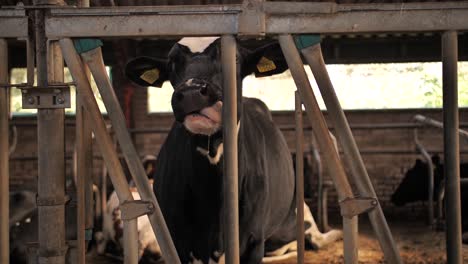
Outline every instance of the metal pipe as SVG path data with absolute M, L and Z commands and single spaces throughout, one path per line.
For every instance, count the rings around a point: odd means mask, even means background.
M 149 184 L 147 176 L 141 161 L 132 141 L 127 129 L 124 115 L 121 108 L 114 90 L 108 77 L 102 57 L 102 53 L 100 47 L 83 53 L 82 52 L 81 57 L 88 66 L 96 82 L 106 108 L 121 149 L 133 179 L 141 196 L 142 199 L 153 203 L 155 209 L 153 214 L 148 215 L 151 225 L 156 236 L 165 260 L 169 263 L 180 263 L 177 253 L 155 195 Z
M 291 35 L 280 35 L 279 40 L 282 50 L 305 107 L 311 125 L 314 133 L 319 140 L 317 142 L 324 156 L 324 159 L 329 170 L 337 191 L 340 202 L 347 198 L 353 198 L 353 194 L 344 169 L 336 151 L 328 130 L 324 117 L 321 112 L 306 73 L 303 67 L 303 63 L 294 43 L 293 39 Z M 357 242 L 357 230 L 353 227 L 357 221 L 357 215 L 348 220 L 343 219 L 345 241 L 351 244 L 346 245 L 347 251 L 344 252 L 345 263 L 357 263 L 357 245 L 352 243 Z
M 9 263 L 9 117 L 8 90 L 4 87 L 0 87 L 0 216 L 0 263 Z M 9 83 L 8 72 L 8 50 L 7 41 L 4 39 L 0 39 L 0 86 Z
M 443 86 L 443 105 L 444 135 L 444 172 L 446 180 L 445 184 L 446 194 L 446 223 L 447 263 L 453 264 L 456 263 L 462 263 L 461 214 L 460 187 L 460 173 L 459 166 L 460 162 L 459 153 L 459 142 L 458 129 L 459 125 L 458 108 L 458 85 L 457 81 L 458 45 L 458 37 L 456 31 L 447 31 L 442 34 L 442 64 Z
M 418 138 L 417 129 L 415 129 L 414 132 L 414 139 L 417 150 L 420 152 L 427 164 L 428 182 L 428 201 L 427 205 L 428 213 L 428 223 L 431 227 L 434 223 L 434 204 L 433 200 L 434 196 L 434 168 L 431 157 L 419 140 Z
M 38 253 L 38 259 L 39 263 L 64 263 L 67 249 L 65 237 L 65 165 L 64 154 L 65 150 L 64 141 L 64 109 L 39 109 L 37 116 L 38 124 L 37 128 L 38 146 L 38 193 L 37 200 L 39 228 L 38 233 L 39 246 Z M 63 67 L 60 54 L 53 48 L 49 51 L 57 57 L 49 61 L 48 67 L 47 54 L 48 45 L 45 33 L 45 10 L 36 10 L 35 17 L 36 51 L 37 73 L 37 83 L 39 87 L 44 87 L 48 86 L 49 82 L 63 82 L 62 75 L 58 73 L 55 77 L 56 67 Z
M 224 155 L 224 165 L 223 169 L 224 175 L 224 228 L 226 260 L 226 264 L 234 264 L 239 263 L 240 259 L 239 248 L 239 237 L 238 186 L 238 146 L 237 123 L 237 107 L 236 52 L 236 41 L 233 36 L 227 35 L 221 37 L 221 57 L 223 76 L 224 97 L 223 104 L 223 133 Z
M 80 58 L 76 52 L 73 43 L 70 39 L 61 39 L 59 42 L 65 59 L 75 82 L 79 90 L 78 95 L 84 107 L 88 113 L 93 126 L 92 127 L 96 140 L 104 159 L 120 203 L 134 200 L 130 190 L 121 165 L 111 139 L 107 131 L 106 125 L 95 100 L 91 87 Z M 137 242 L 138 238 L 137 231 L 137 219 L 133 219 L 128 221 L 124 221 L 124 230 L 124 241 L 131 241 L 132 243 L 126 245 L 124 253 L 124 263 L 138 263 L 138 251 Z
M 295 93 L 295 111 L 296 133 L 296 200 L 297 216 L 296 214 L 297 222 L 297 249 L 298 253 L 297 258 L 297 263 L 304 264 L 305 239 L 304 230 L 304 164 L 304 137 L 302 125 L 303 125 L 302 109 L 302 105 L 300 97 L 297 91 Z
M 328 111 L 329 117 L 335 128 L 335 133 L 344 151 L 344 158 L 350 169 L 352 178 L 359 192 L 362 197 L 372 197 L 377 199 L 377 197 L 354 138 L 338 99 L 335 93 L 324 62 L 321 50 L 320 43 L 319 44 L 306 48 L 301 51 L 312 71 L 316 80 Z M 368 213 L 372 225 L 388 263 L 402 263 L 396 243 L 394 241 L 379 202 L 376 207 Z
M 435 127 L 443 129 L 443 123 L 433 119 L 426 117 L 422 115 L 415 115 L 414 118 L 415 121 L 425 124 Z M 460 129 L 458 129 L 458 134 L 466 139 L 468 139 L 468 131 Z
M 315 163 L 316 168 L 317 180 L 317 201 L 317 221 L 321 231 L 324 232 L 328 231 L 325 223 L 326 203 L 324 200 L 324 198 L 326 202 L 326 192 L 323 187 L 323 171 L 321 159 L 319 150 L 317 146 L 317 141 L 315 135 L 311 133 L 312 142 L 311 143 L 312 147 L 312 151 Z

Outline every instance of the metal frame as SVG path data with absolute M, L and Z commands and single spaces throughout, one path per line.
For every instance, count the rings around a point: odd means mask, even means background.
M 436 3 L 374 4 L 351 5 L 323 3 L 257 2 L 256 13 L 265 27 L 257 26 L 249 35 L 279 35 L 280 42 L 306 107 L 310 119 L 316 120 L 314 132 L 325 139 L 318 142 L 332 170 L 336 186 L 341 199 L 353 197 L 349 184 L 336 152 L 331 149 L 332 145 L 323 119 L 307 80 L 301 68 L 302 62 L 289 34 L 309 33 L 334 34 L 391 33 L 448 31 L 443 34 L 444 82 L 444 105 L 445 135 L 447 187 L 451 196 L 447 198 L 448 252 L 448 263 L 460 263 L 460 211 L 458 162 L 459 158 L 456 130 L 458 126 L 456 95 L 456 31 L 468 30 L 468 3 L 450 2 Z M 245 25 L 247 11 L 238 5 L 219 5 L 221 6 L 121 7 L 87 9 L 49 6 L 36 11 L 40 22 L 37 26 L 37 56 L 39 77 L 39 85 L 47 86 L 44 40 L 69 37 L 130 37 L 223 35 L 223 62 L 226 85 L 231 90 L 225 105 L 224 119 L 228 124 L 224 131 L 226 136 L 226 154 L 225 173 L 229 182 L 229 199 L 230 207 L 228 221 L 232 221 L 227 237 L 232 242 L 228 243 L 227 260 L 238 263 L 238 239 L 236 235 L 237 204 L 233 202 L 237 197 L 237 157 L 235 125 L 233 115 L 236 111 L 235 93 L 232 92 L 235 82 L 233 70 L 228 67 L 234 45 L 232 36 L 244 33 L 239 31 L 239 25 Z M 82 66 L 70 40 L 62 39 L 61 45 L 68 58 L 68 63 L 84 92 L 82 99 L 95 125 L 94 131 L 100 139 L 99 143 L 121 201 L 133 200 L 126 186 L 115 152 L 111 150 L 111 141 L 88 91 L 89 83 L 81 70 Z M 54 166 L 49 166 L 44 154 L 53 149 L 60 150 L 64 145 L 54 138 L 54 144 L 41 143 L 39 150 L 40 186 L 39 199 L 61 201 L 60 197 L 48 197 L 46 182 L 50 184 L 46 177 L 50 175 L 61 186 L 62 165 L 57 166 L 57 160 L 62 160 L 60 153 L 54 160 Z M 28 20 L 23 9 L 0 9 L 0 38 L 10 38 L 27 37 Z M 387 259 L 393 263 L 401 263 L 385 222 L 379 205 L 369 215 L 380 240 Z M 345 262 L 350 263 L 356 262 L 357 217 L 343 219 L 345 232 Z M 345 158 L 354 161 L 360 159 L 346 120 L 334 120 L 339 132 L 338 137 L 345 151 Z M 350 169 L 361 193 L 375 198 L 375 193 L 361 161 Z M 48 121 L 39 114 L 38 129 L 42 143 L 47 137 L 47 131 L 63 129 L 63 119 L 57 110 L 39 110 L 57 114 L 53 121 Z M 60 253 L 64 246 L 60 238 L 54 247 L 45 233 L 40 236 L 40 255 L 50 260 L 62 256 L 46 256 L 51 252 Z M 125 234 L 128 242 L 136 238 L 136 220 L 126 222 Z M 125 261 L 132 264 L 135 260 L 134 246 L 128 245 L 129 250 Z M 127 163 L 135 163 L 131 147 L 126 153 Z M 335 102 L 330 105 L 340 113 L 340 105 Z M 48 219 L 43 208 L 39 207 L 43 220 Z M 59 215 L 63 204 L 53 205 Z M 120 135 L 119 142 L 126 145 L 125 135 Z M 135 164 L 132 171 L 137 172 L 141 169 Z M 139 191 L 147 194 L 147 185 Z M 45 9 L 51 9 L 46 17 L 43 13 Z M 59 224 L 57 231 L 62 232 Z M 336 118 L 345 117 L 337 114 Z
M 468 5 L 464 3 L 449 2 L 439 3 L 366 4 L 338 4 L 322 3 L 264 2 L 256 14 L 265 17 L 265 28 L 260 27 L 256 35 L 297 34 L 318 33 L 325 34 L 399 32 L 429 32 L 449 30 L 467 30 L 467 21 Z M 242 5 L 220 5 L 218 6 L 171 6 L 149 7 L 121 7 L 84 9 L 56 8 L 51 11 L 51 16 L 46 20 L 47 36 L 52 38 L 65 37 L 136 37 L 206 35 L 236 35 L 240 33 L 239 28 L 242 10 Z
M 4 87 L 0 87 L 0 164 L 0 242 L 0 263 L 9 263 L 9 186 L 9 101 L 7 89 Z M 0 86 L 9 83 L 8 74 L 8 48 L 6 39 L 0 39 Z

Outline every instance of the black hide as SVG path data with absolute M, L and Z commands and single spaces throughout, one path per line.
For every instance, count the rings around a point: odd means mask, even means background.
M 418 159 L 413 167 L 406 172 L 405 176 L 400 184 L 392 195 L 391 202 L 398 206 L 402 206 L 410 202 L 425 201 L 429 198 L 427 193 L 428 185 L 427 163 L 424 162 Z M 436 199 L 438 191 L 442 188 L 444 188 L 445 181 L 444 170 L 444 165 L 440 163 L 440 159 L 437 155 L 432 158 L 434 167 L 434 199 Z M 468 232 L 468 186 L 461 185 L 462 222 L 462 228 L 464 232 Z M 460 178 L 468 178 L 468 163 L 462 163 L 460 166 Z M 468 244 L 468 241 L 464 242 Z
M 274 245 L 295 240 L 295 219 L 294 180 L 292 165 L 288 147 L 279 129 L 273 124 L 269 111 L 260 100 L 244 98 L 242 116 L 239 135 L 239 189 L 240 241 L 241 263 L 260 263 L 265 248 L 272 249 Z M 206 148 L 208 140 L 206 136 L 193 136 L 179 123 L 175 123 L 160 151 L 156 168 L 154 189 L 182 262 L 186 263 L 191 260 L 190 254 L 206 263 L 215 251 L 222 251 L 222 223 L 223 187 L 222 162 L 212 166 L 196 149 L 197 145 Z

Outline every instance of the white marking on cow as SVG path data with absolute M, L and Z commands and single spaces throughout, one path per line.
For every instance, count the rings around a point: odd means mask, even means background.
M 179 44 L 188 47 L 192 53 L 196 53 L 196 52 L 200 53 L 204 52 L 206 48 L 216 40 L 220 37 L 185 37 L 187 38 L 183 38 L 177 43 Z
M 115 241 L 116 231 L 114 227 L 116 222 L 119 221 L 123 224 L 121 221 L 121 212 L 119 208 L 119 201 L 115 190 L 110 196 L 105 213 L 102 237 L 96 238 L 98 241 L 97 249 L 99 254 L 104 254 L 107 242 L 112 241 L 119 245 L 123 245 L 123 241 Z M 160 255 L 160 248 L 153 231 L 147 215 L 138 217 L 137 223 L 138 235 L 138 243 L 139 259 L 144 254 L 145 249 L 154 254 Z M 139 193 L 132 190 L 132 195 L 135 200 L 141 200 Z M 152 185 L 151 180 L 149 185 Z M 123 229 L 123 226 L 119 227 Z
M 311 212 L 308 206 L 304 202 L 304 222 L 309 222 L 310 226 L 305 232 L 306 237 L 310 235 L 310 241 L 312 245 L 315 249 L 319 249 L 329 244 L 338 240 L 342 239 L 343 234 L 341 230 L 332 230 L 325 233 L 320 232 L 318 228 Z
M 214 165 L 218 164 L 223 154 L 223 143 L 222 143 L 217 147 L 217 151 L 215 157 L 211 157 L 209 154 L 209 151 L 203 148 L 199 147 L 197 147 L 197 151 L 198 151 L 209 160 L 210 164 Z
M 188 80 L 187 80 L 185 84 L 187 86 L 191 86 L 192 84 L 193 78 L 192 78 Z

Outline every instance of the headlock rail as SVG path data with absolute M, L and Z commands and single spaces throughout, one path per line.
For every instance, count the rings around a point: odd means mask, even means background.
M 225 176 L 228 182 L 225 200 L 229 210 L 226 219 L 226 263 L 239 263 L 237 172 L 237 145 L 235 115 L 237 106 L 235 89 L 236 83 L 234 61 L 236 40 L 231 36 L 260 38 L 267 36 L 278 37 L 280 44 L 298 88 L 300 98 L 314 127 L 314 131 L 327 164 L 333 172 L 333 179 L 341 200 L 352 202 L 339 204 L 343 207 L 352 205 L 355 199 L 347 176 L 329 135 L 328 130 L 307 77 L 302 66 L 301 54 L 310 66 L 321 91 L 339 142 L 345 154 L 344 158 L 350 167 L 352 183 L 356 186 L 361 197 L 375 201 L 375 207 L 367 211 L 387 261 L 391 263 L 402 263 L 401 259 L 359 152 L 326 70 L 321 51 L 320 40 L 299 46 L 292 35 L 311 34 L 321 35 L 334 34 L 360 34 L 442 32 L 444 77 L 445 154 L 452 160 L 446 164 L 449 199 L 447 214 L 448 223 L 447 256 L 448 263 L 461 263 L 461 237 L 459 189 L 459 174 L 456 163 L 459 159 L 457 130 L 458 126 L 456 92 L 457 32 L 468 31 L 468 2 L 409 3 L 391 4 L 350 4 L 295 2 L 266 2 L 259 0 L 247 0 L 241 5 L 121 7 L 78 8 L 70 6 L 40 5 L 49 2 L 53 4 L 57 2 L 44 0 L 33 6 L 0 7 L 0 58 L 6 57 L 6 39 L 15 38 L 27 41 L 30 48 L 32 37 L 28 34 L 35 34 L 38 71 L 42 87 L 57 79 L 63 68 L 59 45 L 78 87 L 80 103 L 86 110 L 88 121 L 93 123 L 93 131 L 100 140 L 101 149 L 121 202 L 133 200 L 103 120 L 93 99 L 83 61 L 88 64 L 97 82 L 113 125 L 117 130 L 116 135 L 143 200 L 154 204 L 155 212 L 148 216 L 160 243 L 164 256 L 169 263 L 179 263 L 178 258 L 154 194 L 144 179 L 145 175 L 125 125 L 124 118 L 103 65 L 100 48 L 77 54 L 71 38 L 102 38 L 206 36 L 222 36 L 223 67 L 227 97 L 222 119 L 228 121 L 223 133 L 228 151 L 225 157 Z M 60 142 L 43 133 L 57 127 L 63 131 L 63 110 L 54 110 L 54 120 L 45 120 L 46 110 L 40 110 L 38 122 L 41 129 L 39 167 L 51 169 L 56 159 L 63 165 L 63 153 L 52 156 L 46 156 L 48 150 L 63 149 L 63 133 Z M 357 216 L 344 217 L 345 263 L 357 263 Z M 55 245 L 51 235 L 40 233 L 39 256 L 48 263 L 63 263 L 65 244 Z M 2 230 L 0 263 L 8 263 L 8 239 L 6 225 L 8 217 L 8 189 L 2 189 L 0 230 Z M 135 243 L 125 243 L 125 263 L 136 263 Z M 128 241 L 135 242 L 136 220 L 128 220 L 126 224 L 125 235 Z M 0 73 L 0 91 L 1 107 L 5 106 L 5 74 L 3 69 Z M 47 44 L 53 53 L 61 61 L 46 66 Z M 47 232 L 61 234 L 64 222 L 62 217 L 56 226 L 48 226 Z M 54 181 L 61 186 L 64 179 L 63 170 L 54 168 Z M 0 159 L 3 165 L 7 159 L 4 140 L 0 144 Z M 47 172 L 39 172 L 39 186 L 47 186 Z M 1 186 L 8 186 L 8 172 L 1 170 Z M 28 49 L 28 76 L 32 75 L 32 51 Z M 7 111 L 1 111 L 0 126 L 4 131 Z M 47 198 L 52 194 L 52 189 L 43 187 L 43 196 Z M 29 32 L 29 22 L 35 14 L 35 29 Z M 55 77 L 47 78 L 47 67 L 57 73 Z M 299 251 L 299 260 L 303 261 L 303 250 Z M 8 65 L 3 58 L 1 68 Z M 341 208 L 351 212 L 357 208 Z M 59 204 L 57 210 L 63 210 L 63 204 Z M 51 218 L 44 214 L 43 221 Z M 46 212 L 47 208 L 42 208 L 39 212 Z M 81 254 L 80 263 L 85 261 Z M 85 224 L 81 220 L 80 229 Z

